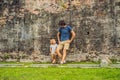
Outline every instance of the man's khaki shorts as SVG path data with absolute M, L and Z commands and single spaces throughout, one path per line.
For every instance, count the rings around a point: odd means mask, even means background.
M 60 49 L 64 49 L 68 50 L 69 48 L 70 43 L 67 42 L 67 41 L 63 41 L 59 43 L 58 48 Z

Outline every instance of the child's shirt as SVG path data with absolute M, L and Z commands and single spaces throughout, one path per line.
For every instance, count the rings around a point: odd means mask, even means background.
M 56 50 L 58 45 L 57 44 L 54 44 L 50 45 L 51 50 L 51 54 L 55 54 Z

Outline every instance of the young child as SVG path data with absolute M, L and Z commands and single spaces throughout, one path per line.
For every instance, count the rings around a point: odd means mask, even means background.
M 52 64 L 54 64 L 56 61 L 56 54 L 57 56 L 56 52 L 57 46 L 55 39 L 51 39 L 50 42 L 51 46 L 50 44 L 50 51 L 52 60 Z

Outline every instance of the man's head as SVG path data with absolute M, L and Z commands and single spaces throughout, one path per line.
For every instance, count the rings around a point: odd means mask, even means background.
M 60 20 L 59 22 L 59 26 L 63 26 L 62 27 L 66 25 L 65 21 L 64 20 Z

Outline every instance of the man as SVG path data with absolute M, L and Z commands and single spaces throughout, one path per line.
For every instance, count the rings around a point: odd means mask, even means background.
M 60 58 L 61 58 L 61 63 L 60 61 L 61 64 L 65 63 L 66 53 L 66 52 L 69 48 L 70 43 L 72 42 L 75 36 L 75 33 L 70 26 L 66 25 L 65 21 L 63 20 L 62 19 L 59 23 L 60 29 L 59 27 L 59 32 L 57 33 L 57 37 L 59 45 L 58 44 L 57 53 Z M 60 51 L 61 49 L 63 54 L 60 53 Z

